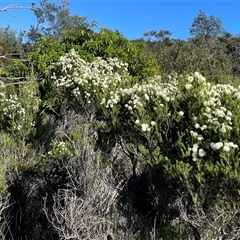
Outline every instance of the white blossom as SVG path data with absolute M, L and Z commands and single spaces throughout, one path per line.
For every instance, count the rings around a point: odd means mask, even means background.
M 144 132 L 148 131 L 149 127 L 148 124 L 142 124 L 141 127 L 143 132 Z
M 215 143 L 211 143 L 210 145 L 213 150 L 218 150 L 223 147 L 223 143 L 222 142 L 219 142 Z
M 155 125 L 155 121 L 151 121 L 151 125 L 154 126 Z
M 224 151 L 229 152 L 230 151 L 230 147 L 226 145 L 224 145 L 223 148 Z
M 192 88 L 194 86 L 191 84 L 186 84 L 185 86 L 186 90 L 188 90 Z
M 206 153 L 203 149 L 199 149 L 199 155 L 200 157 L 204 157 L 206 154 Z
M 184 112 L 183 111 L 179 111 L 179 115 L 182 116 L 184 115 Z

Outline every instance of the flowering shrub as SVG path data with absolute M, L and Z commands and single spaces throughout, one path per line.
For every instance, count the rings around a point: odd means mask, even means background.
M 66 168 L 67 162 L 72 154 L 70 148 L 66 142 L 57 140 L 53 140 L 50 145 L 51 146 L 51 150 L 47 153 L 45 163 L 45 177 L 48 183 L 49 188 L 50 186 L 55 190 L 59 189 L 59 188 L 65 184 L 68 178 L 68 173 Z
M 191 75 L 185 77 L 174 74 L 167 79 L 163 79 L 159 76 L 152 77 L 141 83 L 134 83 L 128 74 L 127 69 L 127 64 L 122 63 L 115 59 L 104 60 L 98 57 L 93 63 L 87 63 L 73 50 L 67 54 L 60 58 L 59 62 L 52 66 L 53 71 L 52 78 L 55 82 L 55 88 L 63 94 L 67 93 L 75 101 L 83 107 L 87 106 L 94 103 L 95 107 L 102 110 L 107 118 L 111 118 L 115 125 L 128 121 L 128 126 L 127 133 L 131 129 L 139 135 L 143 136 L 148 142 L 147 146 L 153 147 L 154 140 L 159 148 L 166 139 L 169 142 L 175 141 L 175 151 L 182 153 L 177 157 L 187 157 L 190 163 L 194 162 L 198 159 L 209 157 L 216 152 L 223 156 L 233 154 L 238 148 L 239 140 L 233 137 L 238 130 L 238 113 L 239 111 L 238 102 L 240 98 L 240 89 L 234 87 L 230 85 L 212 84 L 197 72 Z M 184 142 L 179 141 L 184 137 Z M 170 132 L 172 128 L 176 132 Z M 175 133 L 176 138 L 172 139 Z M 129 119 L 125 119 L 127 115 Z
M 21 168 L 24 164 L 20 165 L 22 164 L 18 161 L 22 161 L 26 156 L 30 157 L 32 153 L 30 148 L 28 144 L 29 139 L 34 135 L 35 131 L 35 122 L 36 116 L 38 109 L 39 100 L 38 93 L 35 81 L 29 80 L 28 82 L 24 82 L 24 84 L 16 84 L 7 83 L 0 81 L 0 151 L 0 164 L 1 168 L 0 173 L 0 193 L 6 191 L 11 183 L 9 177 L 15 174 L 11 170 L 13 166 Z M 27 169 L 27 164 L 23 167 Z
M 120 62 L 115 58 L 111 58 L 107 60 L 104 60 L 100 58 L 96 58 L 96 60 L 91 63 L 89 63 L 80 58 L 78 54 L 73 49 L 69 53 L 62 57 L 61 56 L 58 63 L 52 64 L 51 68 L 53 71 L 52 78 L 55 83 L 55 89 L 58 93 L 66 95 L 71 98 L 74 97 L 74 98 L 80 106 L 85 107 L 88 105 L 99 102 L 110 94 L 121 85 L 127 84 L 127 80 L 130 79 L 127 69 L 127 64 Z
M 201 206 L 215 206 L 215 202 L 222 205 L 222 197 L 227 196 L 233 199 L 239 199 L 240 189 L 239 142 L 240 110 L 240 89 L 228 84 L 216 84 L 209 82 L 198 72 L 185 76 L 174 74 L 167 77 L 156 76 L 147 78 L 140 83 L 135 81 L 127 72 L 127 64 L 122 63 L 115 59 L 104 60 L 98 57 L 93 63 L 86 63 L 75 51 L 71 51 L 51 67 L 55 90 L 62 97 L 67 97 L 71 104 L 85 108 L 94 107 L 97 113 L 96 118 L 96 127 L 98 131 L 98 143 L 102 150 L 109 152 L 118 142 L 127 156 L 136 155 L 139 165 L 162 166 L 166 178 L 173 182 L 177 193 L 186 195 L 186 206 L 190 204 Z
M 0 118 L 2 126 L 2 130 L 10 132 L 14 136 L 18 139 L 23 139 L 30 135 L 29 134 L 33 132 L 35 123 L 35 119 L 39 104 L 39 100 L 37 88 L 35 81 L 30 81 L 18 86 L 18 89 L 14 86 L 10 85 L 6 85 L 1 81 L 0 106 Z
M 48 153 L 48 156 L 51 156 L 53 158 L 61 158 L 63 160 L 69 156 L 70 154 L 71 156 L 71 151 L 67 143 L 63 141 L 53 140 L 55 141 L 52 141 L 50 145 L 51 145 L 51 149 Z

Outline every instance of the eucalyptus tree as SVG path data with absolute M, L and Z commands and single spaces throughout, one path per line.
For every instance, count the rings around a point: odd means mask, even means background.
M 200 10 L 199 14 L 194 18 L 192 25 L 190 29 L 190 34 L 194 37 L 202 37 L 206 40 L 212 37 L 217 37 L 223 34 L 225 30 L 223 29 L 222 25 L 222 21 L 220 18 L 216 18 L 216 17 L 212 15 L 208 17 L 204 12 Z
M 63 35 L 64 31 L 80 26 L 87 26 L 91 25 L 87 22 L 86 17 L 76 15 L 72 15 L 68 0 L 61 0 L 61 5 L 56 4 L 48 1 L 48 0 L 40 0 L 40 6 L 36 6 L 36 3 L 32 3 L 32 7 L 34 11 L 37 21 L 37 26 L 31 26 L 29 31 L 27 35 L 30 42 L 36 42 L 39 37 L 44 36 L 53 37 L 51 38 L 60 39 Z

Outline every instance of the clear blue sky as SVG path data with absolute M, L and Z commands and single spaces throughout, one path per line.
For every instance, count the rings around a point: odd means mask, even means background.
M 240 0 L 219 1 L 193 0 L 186 1 L 182 0 L 175 1 L 171 0 L 148 0 L 107 0 L 103 1 L 99 0 L 70 0 L 70 6 L 73 14 L 78 14 L 81 16 L 85 16 L 90 20 L 96 20 L 99 28 L 106 27 L 115 30 L 119 30 L 127 39 L 134 39 L 142 37 L 144 32 L 151 30 L 170 30 L 172 33 L 172 38 L 186 39 L 190 37 L 189 30 L 194 19 L 201 9 L 207 16 L 213 15 L 218 18 L 222 18 L 223 27 L 233 35 L 240 33 Z M 3 12 L 0 13 L 0 26 L 7 26 L 8 24 L 15 29 L 28 29 L 31 24 L 36 24 L 36 20 L 33 13 L 28 10 L 10 10 L 9 13 L 19 17 L 20 21 L 10 16 Z M 31 2 L 39 3 L 39 1 L 24 1 L 12 0 L 4 1 L 0 0 L 0 8 L 3 8 L 11 4 L 18 4 L 24 6 L 31 6 Z M 54 1 L 48 0 L 51 2 L 60 3 L 61 1 Z

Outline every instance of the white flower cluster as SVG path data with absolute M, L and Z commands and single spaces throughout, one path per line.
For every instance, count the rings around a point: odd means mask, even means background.
M 60 157 L 66 155 L 70 155 L 70 152 L 66 142 L 62 141 L 54 141 L 50 144 L 52 148 L 52 150 L 48 152 L 48 155 L 51 156 L 56 157 Z
M 64 156 L 71 156 L 71 152 L 66 142 L 57 140 L 53 140 L 50 145 L 51 147 L 51 151 L 49 151 L 47 156 L 46 163 L 45 171 L 47 179 L 51 184 L 56 184 L 60 187 L 60 184 L 65 182 L 68 178 L 67 170 L 64 164 Z
M 197 86 L 195 85 L 206 85 L 206 78 L 202 76 L 199 72 L 196 72 L 192 75 L 187 76 L 185 84 L 185 88 L 186 90 L 190 90 L 194 88 L 195 87 Z
M 149 82 L 141 84 L 136 84 L 130 88 L 122 89 L 121 88 L 119 92 L 121 96 L 126 97 L 124 96 L 129 96 L 130 98 L 128 104 L 132 105 L 133 108 L 136 108 L 137 105 L 144 106 L 151 100 L 157 101 L 157 103 L 161 104 L 165 104 L 165 103 L 170 101 L 174 101 L 178 93 L 178 89 L 173 84 L 156 82 L 153 80 L 149 81 Z
M 206 78 L 199 73 L 200 72 L 196 72 L 192 75 L 197 79 L 197 82 L 201 84 L 201 83 L 205 83 L 206 82 Z M 188 78 L 189 81 L 193 80 L 192 79 L 190 75 L 190 78 Z
M 102 107 L 111 112 L 113 108 L 125 107 L 129 114 L 136 119 L 135 123 L 138 130 L 144 133 L 153 133 L 152 131 L 158 123 L 163 118 L 168 121 L 174 119 L 181 121 L 190 116 L 195 123 L 188 131 L 190 132 L 190 141 L 194 147 L 190 148 L 194 162 L 199 157 L 201 158 L 206 156 L 209 148 L 216 150 L 219 147 L 217 143 L 213 143 L 216 139 L 211 141 L 213 134 L 217 134 L 217 137 L 222 144 L 221 148 L 226 152 L 238 147 L 237 143 L 233 143 L 228 138 L 233 130 L 233 123 L 234 109 L 231 104 L 231 99 L 240 100 L 240 88 L 235 88 L 231 85 L 227 84 L 210 84 L 200 73 L 196 72 L 186 77 L 176 75 L 169 76 L 166 82 L 159 76 L 151 77 L 140 83 L 131 84 L 130 78 L 127 69 L 127 64 L 123 63 L 116 59 L 112 59 L 104 60 L 100 58 L 90 64 L 81 59 L 73 49 L 69 54 L 60 58 L 59 62 L 53 66 L 61 69 L 60 73 L 56 76 L 57 72 L 51 77 L 55 80 L 57 88 L 65 87 L 71 89 L 73 95 L 79 98 L 84 99 L 89 103 L 97 99 Z M 185 103 L 186 99 L 192 99 L 197 102 L 197 110 L 187 103 L 185 108 Z M 182 101 L 181 105 L 177 104 Z
M 149 126 L 149 124 L 145 123 L 140 124 L 140 122 L 138 118 L 135 122 L 135 124 L 140 126 L 141 127 L 141 131 L 144 132 L 150 132 L 151 130 L 151 129 L 150 125 L 153 126 L 152 127 L 156 125 L 155 121 L 151 121 L 150 124 Z
M 60 58 L 59 61 L 51 66 L 51 69 L 53 69 L 53 74 L 51 78 L 55 81 L 57 88 L 71 88 L 72 93 L 75 97 L 85 99 L 89 104 L 97 93 L 101 95 L 101 94 L 108 93 L 110 89 L 116 89 L 123 81 L 127 81 L 128 75 L 128 64 L 120 62 L 117 58 L 110 58 L 106 60 L 100 58 L 96 58 L 96 60 L 90 63 L 83 60 L 75 51 L 76 50 L 71 50 L 70 52 Z M 118 101 L 117 96 L 114 96 L 114 100 Z M 55 72 L 60 68 L 60 74 Z M 105 103 L 103 98 L 101 103 Z
M 201 148 L 199 148 L 199 145 L 195 143 L 192 148 L 189 148 L 190 151 L 192 151 L 192 157 L 193 161 L 196 161 L 198 157 L 202 157 L 201 158 L 205 156 L 206 156 L 206 151 L 205 151 Z
M 238 148 L 238 145 L 233 143 L 234 142 L 224 142 L 226 143 L 220 142 L 216 142 L 218 143 L 211 143 L 210 145 L 213 150 L 216 151 L 222 148 L 223 148 L 224 151 L 229 152 L 231 148 L 235 149 Z
M 205 111 L 203 114 L 206 118 L 206 123 L 210 126 L 207 128 L 212 128 L 216 129 L 221 133 L 225 133 L 230 130 L 232 130 L 232 111 L 231 109 L 227 109 L 226 105 L 228 105 L 224 102 L 224 98 L 227 95 L 232 96 L 230 97 L 235 96 L 238 91 L 237 89 L 230 85 L 222 84 L 216 84 L 218 85 L 213 85 L 209 90 L 208 95 L 203 103 L 205 107 Z
M 15 117 L 17 113 L 18 114 L 24 119 L 25 117 L 25 110 L 26 109 L 22 108 L 21 103 L 20 103 L 17 95 L 15 94 L 10 94 L 8 98 L 7 96 L 6 98 L 5 93 L 2 93 L 2 98 L 0 100 L 1 103 L 5 105 L 5 107 L 3 109 L 3 114 L 7 116 L 12 120 L 14 120 Z
M 196 123 L 195 126 L 195 130 L 190 131 L 191 136 L 197 141 L 194 145 L 195 147 L 191 148 L 193 160 L 196 160 L 197 156 L 201 157 L 206 155 L 206 152 L 203 150 L 200 151 L 205 154 L 201 154 L 196 150 L 196 146 L 201 143 L 204 145 L 202 133 L 209 130 L 208 139 L 210 133 L 217 132 L 218 138 L 223 140 L 218 142 L 211 142 L 209 147 L 216 151 L 222 148 L 224 152 L 228 152 L 232 149 L 238 148 L 238 145 L 232 142 L 228 142 L 228 137 L 233 129 L 233 115 L 232 111 L 234 110 L 231 105 L 229 99 L 237 98 L 239 100 L 240 93 L 239 89 L 235 88 L 229 84 L 211 84 L 206 82 L 204 78 L 201 77 L 200 84 L 201 82 L 201 88 L 199 94 L 203 100 L 203 110 L 202 114 L 199 113 L 194 119 Z M 194 79 L 190 78 L 191 82 Z M 196 76 L 199 74 L 195 74 L 195 78 Z
M 234 149 L 238 148 L 238 145 L 233 143 L 234 142 L 218 142 L 214 143 L 212 142 L 211 141 L 210 146 L 214 151 L 222 150 L 221 149 L 226 152 L 228 152 L 232 149 L 230 148 Z M 189 148 L 189 149 L 192 153 L 192 157 L 193 161 L 196 161 L 199 156 L 201 158 L 207 155 L 206 151 L 201 148 L 199 150 L 199 145 L 195 143 L 192 148 Z
M 128 111 L 132 114 L 137 114 L 136 115 L 144 109 L 146 109 L 153 104 L 155 105 L 154 109 L 156 111 L 165 106 L 169 103 L 176 100 L 179 93 L 177 87 L 173 84 L 166 83 L 162 83 L 158 81 L 155 81 L 155 77 L 146 83 L 138 84 L 138 83 L 129 88 L 119 88 L 115 93 L 113 92 L 110 93 L 110 99 L 102 101 L 102 104 L 106 103 L 106 108 L 112 108 L 117 105 L 120 99 L 125 99 L 125 106 Z M 141 123 L 141 130 L 144 132 L 151 132 L 151 126 L 155 126 L 155 119 L 150 119 L 149 123 Z M 179 113 L 180 117 L 184 115 L 184 112 L 180 111 Z M 138 121 L 135 122 L 138 124 Z
M 22 90 L 24 96 L 16 94 L 17 93 L 10 94 L 6 94 L 6 92 L 1 92 L 0 97 L 0 107 L 2 110 L 2 114 L 1 118 L 6 119 L 12 124 L 13 130 L 21 131 L 23 128 L 34 127 L 35 123 L 32 114 L 38 110 L 39 100 L 39 99 L 32 90 L 33 89 L 29 89 L 25 88 L 27 89 Z M 31 101 L 28 100 L 31 99 Z
M 190 133 L 193 138 L 198 140 L 199 141 L 203 141 L 204 139 L 201 133 L 200 135 L 198 132 L 191 130 L 190 129 Z

